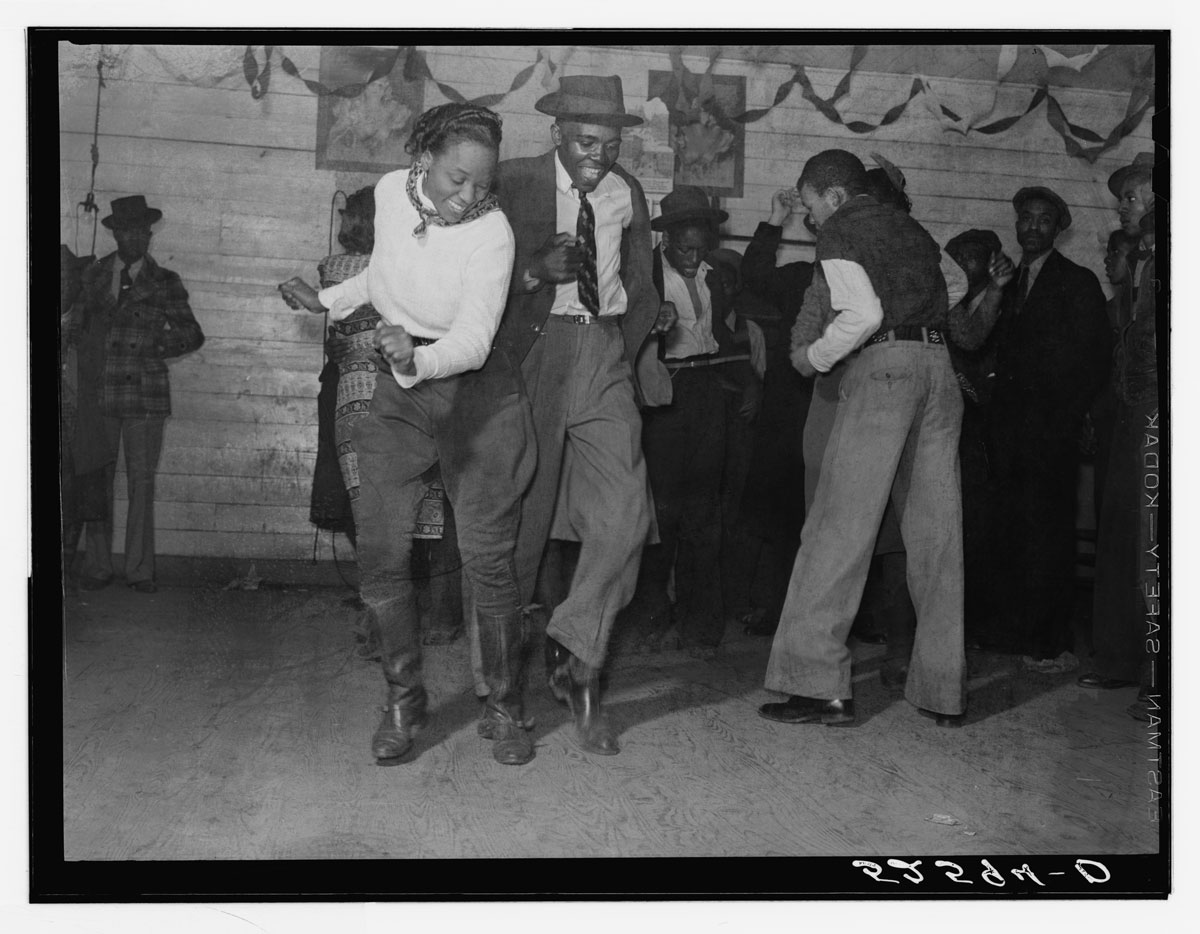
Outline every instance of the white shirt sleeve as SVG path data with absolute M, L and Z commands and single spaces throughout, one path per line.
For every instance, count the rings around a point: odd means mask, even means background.
M 959 303 L 968 291 L 968 281 L 965 273 L 956 261 L 943 250 L 941 256 L 940 269 L 946 284 L 948 297 L 948 307 L 952 308 Z
M 883 321 L 882 305 L 872 286 L 865 269 L 859 264 L 849 260 L 834 259 L 820 261 L 821 268 L 829 285 L 832 309 L 837 313 L 820 338 L 809 346 L 807 353 L 809 361 L 818 372 L 828 372 L 840 360 L 859 347 L 873 335 Z
M 368 270 L 362 272 L 342 282 L 320 290 L 317 297 L 329 311 L 330 320 L 341 321 L 350 315 L 354 310 L 370 301 L 367 278 Z
M 462 276 L 464 284 L 460 306 L 448 333 L 432 344 L 416 347 L 414 351 L 415 375 L 395 375 L 398 385 L 407 389 L 424 380 L 448 377 L 481 367 L 489 354 L 507 299 L 515 253 L 515 240 L 508 224 L 496 225 L 497 232 L 483 239 L 466 260 Z M 500 225 L 507 236 L 498 234 Z

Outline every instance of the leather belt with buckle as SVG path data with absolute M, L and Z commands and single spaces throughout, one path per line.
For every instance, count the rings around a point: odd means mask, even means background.
M 879 332 L 869 339 L 864 346 L 869 346 L 887 342 L 891 340 L 900 341 L 915 341 L 933 344 L 942 344 L 946 343 L 940 330 L 935 329 L 909 325 L 911 326 L 903 326 L 887 331 Z
M 622 315 L 596 315 L 586 314 L 580 315 L 558 314 L 553 314 L 549 316 L 551 322 L 556 320 L 581 325 L 608 324 L 619 324 Z
M 666 359 L 664 363 L 668 369 L 674 369 L 700 367 L 705 367 L 739 361 L 747 361 L 752 358 L 747 354 L 714 358 L 707 358 L 676 360 Z

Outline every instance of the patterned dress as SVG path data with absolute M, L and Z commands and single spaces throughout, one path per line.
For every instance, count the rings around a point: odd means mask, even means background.
M 367 415 L 374 392 L 380 358 L 373 344 L 374 332 L 381 315 L 368 303 L 357 309 L 346 318 L 329 325 L 337 334 L 349 341 L 349 352 L 339 363 L 335 416 L 335 432 L 337 457 L 347 491 L 352 502 L 359 498 L 360 486 L 357 459 L 351 438 L 353 426 Z M 434 479 L 428 484 L 418 517 L 418 522 L 414 537 L 420 539 L 441 539 L 444 525 L 443 487 L 440 479 Z M 328 255 L 318 266 L 321 287 L 326 288 L 344 281 L 366 270 L 370 260 L 370 254 L 345 254 Z

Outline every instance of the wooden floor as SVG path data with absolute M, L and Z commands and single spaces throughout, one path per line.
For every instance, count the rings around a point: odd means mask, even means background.
M 969 723 L 961 730 L 939 729 L 877 681 L 880 647 L 856 647 L 855 691 L 861 719 L 855 729 L 782 725 L 758 717 L 769 640 L 733 634 L 714 662 L 697 661 L 680 652 L 615 658 L 606 701 L 622 732 L 622 755 L 608 759 L 584 754 L 575 746 L 567 713 L 537 683 L 530 693 L 538 757 L 524 768 L 499 766 L 475 731 L 477 713 L 465 643 L 427 649 L 426 671 L 434 715 L 413 762 L 380 769 L 368 753 L 383 688 L 378 666 L 355 659 L 345 590 L 292 588 L 243 591 L 200 585 L 143 596 L 118 586 L 67 600 L 63 764 L 67 860 L 793 855 L 1147 853 L 1157 851 L 1157 826 L 1145 820 L 1146 729 L 1124 713 L 1134 691 L 1099 692 L 1077 688 L 1073 675 L 1035 676 L 1003 656 L 973 656 Z

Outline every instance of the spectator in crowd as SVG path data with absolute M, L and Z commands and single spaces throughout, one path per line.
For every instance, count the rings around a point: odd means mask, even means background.
M 746 290 L 770 304 L 778 313 L 778 320 L 765 328 L 766 358 L 762 407 L 755 423 L 752 456 L 741 506 L 747 529 L 760 543 L 762 584 L 752 610 L 742 619 L 748 633 L 768 636 L 774 634 L 785 599 L 805 517 L 806 493 L 810 486 L 804 459 L 804 438 L 806 419 L 814 391 L 814 381 L 800 375 L 789 361 L 791 332 L 813 277 L 813 263 L 802 261 L 776 265 L 784 226 L 793 213 L 804 213 L 796 188 L 781 189 L 773 195 L 768 219 L 759 223 L 740 265 Z
M 1068 206 L 1057 193 L 1041 185 L 1021 188 L 1013 198 L 1017 236 L 1023 253 L 1017 277 L 1007 286 L 996 334 L 995 384 L 990 405 L 989 456 L 993 480 L 992 604 L 998 616 L 989 628 L 994 647 L 1024 655 L 1027 668 L 1044 673 L 1068 672 L 1079 665 L 1073 650 L 1072 614 L 1074 593 L 1076 491 L 1080 460 L 1079 442 L 1083 418 L 1105 378 L 1111 341 L 1104 308 L 1105 300 L 1096 275 L 1057 252 L 1054 241 L 1072 224 Z
M 663 359 L 672 379 L 672 402 L 644 412 L 642 440 L 662 543 L 646 548 L 638 584 L 644 637 L 658 643 L 674 618 L 681 646 L 698 657 L 711 658 L 724 634 L 725 619 L 722 579 L 722 485 L 733 433 L 730 415 L 748 422 L 755 417 L 761 396 L 761 383 L 751 364 L 748 337 L 737 343 L 738 321 L 729 322 L 731 311 L 721 275 L 706 259 L 716 245 L 718 225 L 728 218 L 727 212 L 712 208 L 702 189 L 680 185 L 662 199 L 662 214 L 651 222 L 652 229 L 662 232 L 662 241 L 653 258 L 653 280 L 663 300 L 673 305 L 678 320 L 663 337 Z M 667 587 L 674 571 L 675 601 L 673 613 Z M 732 413 L 726 397 L 736 400 Z
M 157 592 L 155 557 L 155 478 L 162 448 L 164 423 L 171 413 L 168 371 L 165 360 L 195 351 L 205 339 L 189 305 L 187 292 L 177 274 L 158 265 L 148 252 L 154 224 L 162 218 L 162 211 L 148 206 L 142 194 L 114 199 L 111 214 L 100 221 L 114 236 L 118 249 L 86 269 L 71 314 L 77 317 L 78 392 L 79 424 L 73 452 L 78 472 L 104 467 L 105 518 L 86 522 L 86 552 L 78 585 L 85 590 L 99 590 L 115 579 L 112 554 L 114 481 L 118 448 L 124 448 L 128 495 L 123 575 L 128 586 L 140 594 Z
M 723 291 L 728 309 L 726 320 L 735 347 L 749 355 L 751 368 L 757 377 L 757 401 L 748 415 L 743 415 L 744 394 L 734 391 L 725 392 L 727 441 L 721 488 L 721 580 L 726 623 L 745 625 L 743 621 L 753 610 L 762 545 L 761 539 L 752 534 L 745 517 L 743 502 L 752 461 L 757 423 L 761 416 L 767 360 L 766 330 L 779 327 L 779 314 L 767 302 L 745 288 L 741 271 L 742 255 L 733 249 L 719 248 L 710 252 L 705 261 L 712 267 L 716 283 L 713 288 Z
M 965 402 L 959 448 L 963 506 L 965 624 L 968 647 L 986 642 L 988 586 L 992 570 L 989 564 L 989 503 L 990 499 L 986 412 L 992 386 L 990 346 L 988 340 L 999 317 L 1004 291 L 1016 268 L 1003 252 L 1001 241 L 993 230 L 971 229 L 957 235 L 946 244 L 945 251 L 962 268 L 967 278 L 967 293 L 957 306 L 951 308 L 949 326 L 951 357 Z
M 1113 374 L 1116 408 L 1109 465 L 1098 531 L 1093 616 L 1094 669 L 1078 678 L 1079 685 L 1106 690 L 1141 685 L 1138 699 L 1128 710 L 1136 719 L 1149 720 L 1151 706 L 1147 694 L 1153 691 L 1149 670 L 1150 656 L 1145 647 L 1147 608 L 1144 551 L 1154 537 L 1142 485 L 1147 437 L 1158 421 L 1157 299 L 1160 286 L 1155 270 L 1155 196 L 1153 186 L 1154 154 L 1142 153 L 1130 164 L 1111 175 L 1108 185 L 1118 202 L 1118 212 L 1124 233 L 1139 236 L 1138 250 L 1131 254 L 1134 261 L 1128 320 L 1122 328 L 1114 356 Z M 1120 269 L 1119 259 L 1111 264 Z
M 70 310 L 81 289 L 83 271 L 95 260 L 94 256 L 77 257 L 66 245 L 60 245 L 60 311 L 59 346 L 60 381 L 60 418 L 59 423 L 60 455 L 59 466 L 61 517 L 63 583 L 66 594 L 77 594 L 76 569 L 77 548 L 84 521 L 89 519 L 102 521 L 105 516 L 104 474 L 103 465 L 77 477 L 74 435 L 79 426 L 78 411 L 78 355 L 76 347 L 75 321 Z

